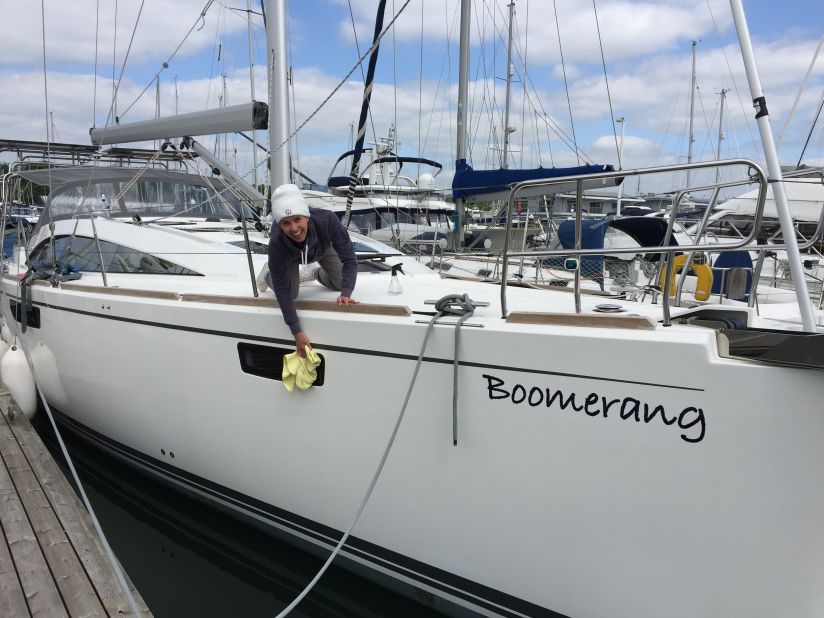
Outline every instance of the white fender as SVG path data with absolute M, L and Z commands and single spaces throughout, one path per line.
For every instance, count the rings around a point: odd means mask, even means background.
M 59 373 L 56 358 L 48 346 L 41 341 L 36 344 L 30 352 L 30 356 L 35 376 L 36 383 L 40 388 L 46 401 L 60 409 L 65 410 L 68 404 L 68 398 Z
M 27 362 L 23 350 L 13 345 L 3 356 L 0 360 L 0 377 L 6 386 L 9 392 L 26 417 L 30 419 L 34 416 L 37 406 L 37 399 L 34 379 Z
M 9 350 L 9 346 L 4 340 L 0 339 L 0 360 L 4 354 Z
M 0 326 L 0 337 L 6 344 L 11 345 L 13 341 L 13 336 L 11 331 L 7 324 L 3 320 L 2 326 Z

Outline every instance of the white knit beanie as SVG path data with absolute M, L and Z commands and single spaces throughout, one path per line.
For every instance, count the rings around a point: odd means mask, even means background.
M 310 217 L 309 207 L 299 188 L 293 184 L 285 184 L 278 187 L 272 194 L 272 211 L 275 222 L 279 223 L 284 218 L 295 216 L 301 216 Z

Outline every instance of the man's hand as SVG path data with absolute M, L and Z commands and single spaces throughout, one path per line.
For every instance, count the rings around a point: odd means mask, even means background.
M 337 305 L 353 305 L 358 304 L 358 301 L 346 296 L 341 295 L 336 299 Z
M 306 356 L 305 349 L 306 345 L 311 345 L 309 338 L 301 331 L 295 334 L 296 350 L 299 356 L 304 357 Z

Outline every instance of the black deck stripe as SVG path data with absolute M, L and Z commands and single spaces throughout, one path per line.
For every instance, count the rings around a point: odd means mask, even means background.
M 65 307 L 60 307 L 33 300 L 33 304 L 51 309 L 112 320 L 175 330 L 269 343 L 294 346 L 294 341 L 290 339 L 281 339 L 249 334 L 215 330 L 129 318 Z M 554 376 L 652 387 L 697 392 L 704 392 L 705 388 L 622 379 L 581 374 L 543 370 L 529 367 L 516 367 L 477 362 L 459 361 L 459 366 Z M 312 343 L 315 349 L 370 356 L 416 361 L 418 356 L 412 355 Z M 431 363 L 453 365 L 454 360 L 431 357 L 424 357 L 423 361 Z M 6 294 L 13 299 L 17 298 Z
M 497 615 L 519 618 L 523 616 L 534 616 L 540 618 L 568 618 L 564 615 L 462 577 L 351 535 L 344 546 L 344 551 L 423 584 L 440 590 L 446 594 L 491 611 Z M 154 458 L 104 435 L 57 410 L 52 408 L 56 419 L 63 424 L 142 466 L 153 469 L 156 473 L 243 509 L 333 547 L 344 533 L 338 530 L 269 504 L 175 467 L 165 462 Z

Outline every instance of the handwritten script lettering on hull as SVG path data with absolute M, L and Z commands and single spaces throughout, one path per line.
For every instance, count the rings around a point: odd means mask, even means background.
M 588 416 L 594 418 L 619 418 L 623 420 L 633 419 L 637 422 L 648 424 L 657 420 L 667 426 L 675 425 L 684 432 L 680 434 L 681 439 L 689 443 L 697 443 L 702 441 L 706 434 L 706 421 L 703 409 L 695 406 L 684 407 L 677 415 L 668 415 L 663 405 L 647 403 L 630 396 L 611 398 L 591 392 L 585 396 L 572 392 L 567 395 L 563 390 L 545 387 L 516 384 L 507 389 L 504 379 L 484 373 L 489 400 L 509 400 L 513 405 L 542 406 L 575 412 L 583 412 Z M 613 411 L 612 417 L 608 414 Z

